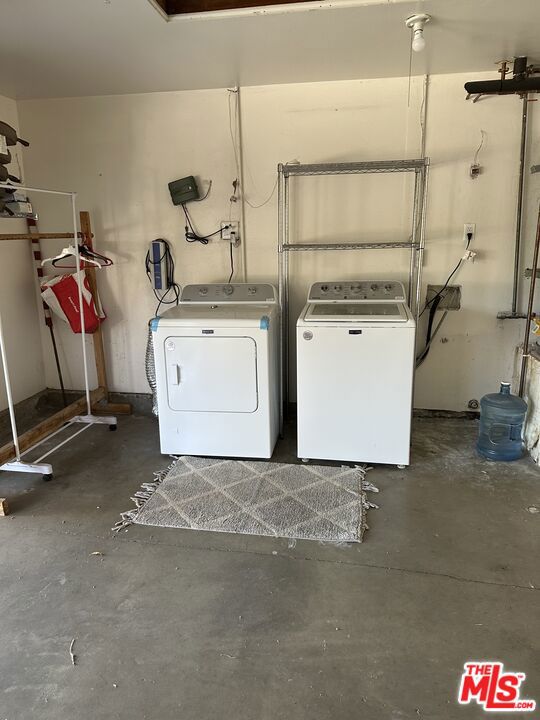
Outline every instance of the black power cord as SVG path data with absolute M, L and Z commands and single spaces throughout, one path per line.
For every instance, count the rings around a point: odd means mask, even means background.
M 427 301 L 420 315 L 421 317 L 427 308 L 432 306 L 436 299 L 440 297 L 447 288 L 451 280 L 460 268 L 464 262 L 464 258 L 462 256 L 453 271 L 451 272 L 443 286 L 429 301 Z M 472 239 L 473 233 L 469 232 L 467 234 L 467 238 L 466 253 L 469 249 Z
M 443 298 L 439 295 L 433 299 L 430 307 L 425 346 L 422 352 L 416 357 L 416 369 L 420 366 L 428 356 L 430 349 L 432 336 L 432 332 L 434 319 L 438 306 Z
M 420 317 L 429 307 L 429 315 L 426 336 L 426 342 L 423 351 L 416 357 L 416 369 L 420 366 L 428 356 L 431 345 L 434 319 L 437 309 L 444 298 L 443 293 L 447 288 L 451 280 L 460 268 L 464 261 L 462 256 L 454 269 L 450 274 L 441 289 L 425 304 L 424 308 L 420 314 Z M 473 234 L 470 231 L 467 235 L 466 253 L 468 251 L 471 243 Z M 439 325 L 445 320 L 443 315 L 443 319 Z
M 230 284 L 234 274 L 234 262 L 233 247 L 234 243 L 230 241 L 230 267 L 231 269 L 230 274 L 228 280 L 228 284 Z
M 158 240 L 164 243 L 165 247 L 163 254 L 158 260 L 152 260 L 150 256 L 150 251 L 147 251 L 145 262 L 146 273 L 152 288 L 155 298 L 159 301 L 154 316 L 158 316 L 161 305 L 179 304 L 180 286 L 175 282 L 174 275 L 174 261 L 168 241 L 158 237 Z M 166 291 L 160 296 L 152 284 L 150 269 L 152 265 L 159 265 L 165 260 L 167 268 L 166 285 Z M 172 299 L 166 299 L 171 291 L 174 293 Z
M 198 242 L 204 245 L 207 245 L 210 239 L 215 236 L 222 233 L 223 230 L 228 229 L 228 227 L 223 227 L 213 232 L 206 235 L 200 235 L 195 229 L 191 218 L 184 202 L 182 205 L 186 221 L 185 230 L 185 237 L 186 241 L 191 243 Z

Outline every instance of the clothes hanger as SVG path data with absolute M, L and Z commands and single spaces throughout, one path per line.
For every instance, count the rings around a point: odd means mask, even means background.
M 108 267 L 114 264 L 112 259 L 102 254 L 83 244 L 79 246 L 79 251 L 82 256 L 89 261 L 94 260 L 98 261 L 102 267 Z
M 114 264 L 111 259 L 94 251 L 83 245 L 79 245 L 79 257 L 82 262 L 86 262 L 94 265 L 100 268 L 110 266 Z M 60 263 L 68 258 L 75 258 L 77 254 L 76 248 L 71 245 L 62 250 L 57 256 L 46 259 L 42 261 L 42 266 L 50 262 L 54 267 L 64 269 L 76 269 L 76 265 L 71 264 L 70 265 Z
M 44 259 L 41 264 L 43 265 L 50 263 L 57 267 L 68 269 L 76 269 L 75 265 L 60 265 L 56 262 L 64 260 L 70 257 L 76 258 L 77 252 L 74 246 L 68 246 L 61 251 L 58 255 L 53 257 Z M 101 268 L 99 261 L 88 258 L 83 258 L 79 248 L 79 258 L 83 261 L 91 263 Z

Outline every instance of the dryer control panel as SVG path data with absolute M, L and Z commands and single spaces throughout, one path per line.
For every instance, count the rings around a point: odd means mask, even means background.
M 308 301 L 326 301 L 330 302 L 337 301 L 350 301 L 359 302 L 364 300 L 371 301 L 405 301 L 405 290 L 402 282 L 375 280 L 371 281 L 331 281 L 315 283 L 311 286 L 308 296 Z
M 275 288 L 271 284 L 257 283 L 234 283 L 230 284 L 206 284 L 188 285 L 183 288 L 180 299 L 180 303 L 201 303 L 205 304 L 228 303 L 254 303 L 265 304 L 277 302 L 277 293 Z

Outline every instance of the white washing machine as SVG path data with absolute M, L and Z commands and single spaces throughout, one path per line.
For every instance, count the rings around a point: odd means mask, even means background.
M 276 289 L 270 284 L 187 285 L 181 292 L 180 304 L 152 321 L 161 450 L 165 454 L 181 454 L 265 458 L 271 458 L 279 430 L 279 314 Z
M 298 456 L 303 459 L 323 459 L 386 464 L 409 465 L 413 382 L 415 358 L 415 322 L 406 303 L 403 284 L 397 282 L 321 282 L 311 287 L 306 304 L 297 322 L 297 378 Z

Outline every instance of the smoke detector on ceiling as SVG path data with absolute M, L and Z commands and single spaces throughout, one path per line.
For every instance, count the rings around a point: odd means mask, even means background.
M 410 16 L 405 22 L 406 26 L 412 30 L 412 49 L 416 52 L 420 52 L 425 48 L 424 27 L 431 19 L 430 15 L 423 13 Z

